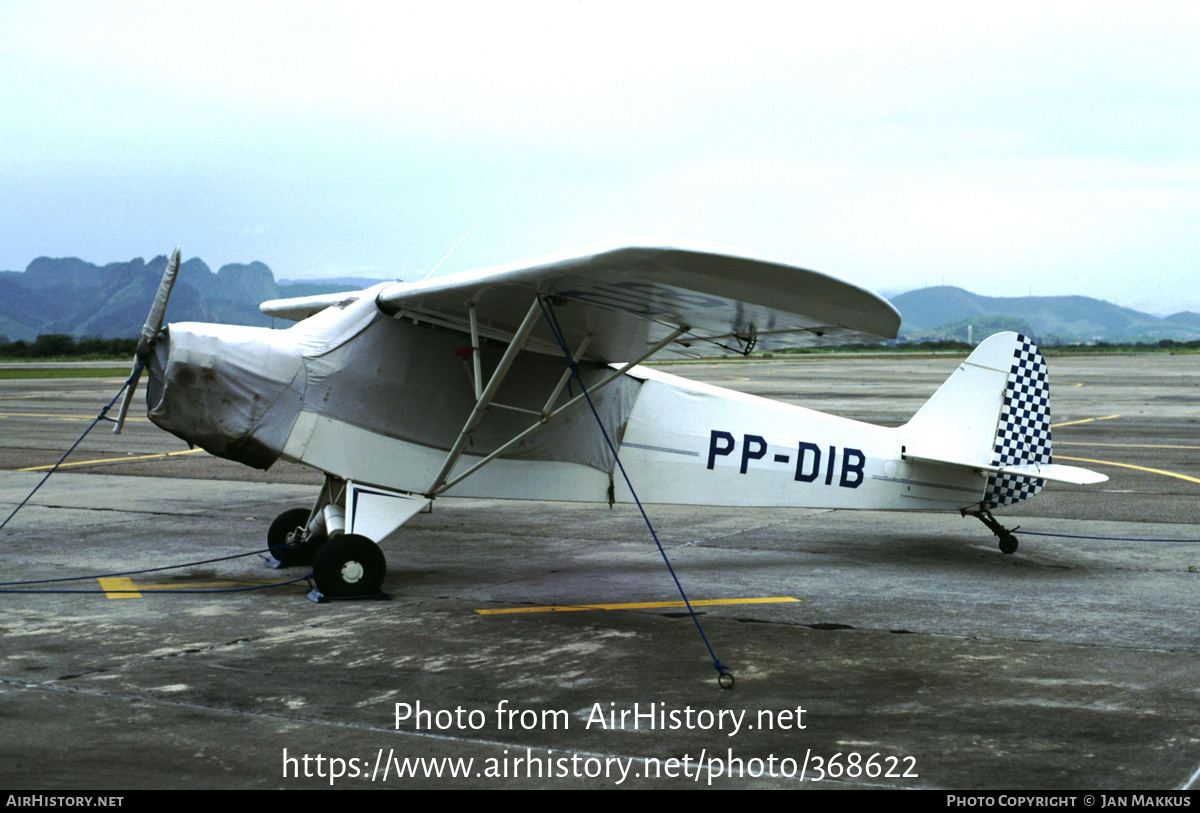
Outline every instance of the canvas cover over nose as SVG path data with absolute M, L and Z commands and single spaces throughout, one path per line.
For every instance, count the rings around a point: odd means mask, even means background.
M 283 333 L 266 329 L 184 323 L 171 326 L 160 339 L 147 365 L 150 375 L 147 397 L 150 419 L 160 427 L 213 454 L 261 469 L 268 469 L 280 455 L 292 423 L 300 409 L 303 390 L 303 360 L 294 344 L 281 339 Z

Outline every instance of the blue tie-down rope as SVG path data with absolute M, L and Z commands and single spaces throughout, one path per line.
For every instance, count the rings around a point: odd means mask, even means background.
M 1200 539 L 1154 538 L 1122 537 L 1113 537 L 1043 532 L 1023 530 L 1022 535 L 1031 535 L 1077 539 L 1085 539 L 1105 541 L 1150 542 L 1174 542 L 1193 543 L 1200 542 Z
M 565 357 L 568 366 L 579 385 L 607 445 L 645 523 L 699 633 L 713 661 L 713 666 L 718 674 L 718 682 L 722 689 L 731 689 L 735 683 L 732 671 L 720 662 L 699 620 L 643 506 L 608 434 L 579 372 L 578 367 L 566 344 L 552 307 L 548 310 L 545 302 L 539 296 L 539 304 L 550 328 Z
M 168 590 L 161 590 L 146 588 L 116 589 L 94 588 L 90 589 L 34 588 L 30 586 L 130 576 L 191 567 L 269 553 L 266 549 L 180 564 L 100 574 L 4 582 L 0 582 L 0 594 L 25 593 L 47 594 L 68 593 L 98 594 L 121 593 L 208 593 L 241 592 L 284 586 L 312 579 L 310 574 L 287 581 L 243 587 L 219 588 L 181 588 L 173 587 Z
M 67 458 L 95 427 L 99 423 L 104 420 L 114 420 L 106 416 L 108 412 L 140 373 L 147 360 L 140 360 L 127 380 L 111 401 L 106 405 L 83 433 L 50 470 L 43 477 L 33 489 L 16 507 L 0 525 L 0 529 L 4 528 L 17 512 L 22 509 L 48 479 L 51 475 L 55 473 Z

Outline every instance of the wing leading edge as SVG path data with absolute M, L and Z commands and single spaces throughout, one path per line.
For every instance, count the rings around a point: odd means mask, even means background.
M 732 353 L 895 337 L 901 320 L 897 311 L 879 295 L 834 276 L 769 260 L 703 248 L 602 246 L 412 283 L 396 283 L 375 289 L 380 309 L 398 318 L 468 333 L 473 309 L 481 335 L 506 341 L 516 332 L 536 296 L 550 304 L 564 340 L 573 350 L 587 342 L 583 359 L 606 363 L 632 359 L 681 328 L 687 330 L 658 354 L 692 357 L 722 348 Z M 297 319 L 343 300 L 347 294 L 265 302 L 261 307 L 266 314 Z M 560 352 L 549 328 L 542 324 L 531 339 L 530 349 Z

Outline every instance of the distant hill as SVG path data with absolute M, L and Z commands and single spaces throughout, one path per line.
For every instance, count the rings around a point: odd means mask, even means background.
M 998 330 L 1016 330 L 1026 333 L 1043 345 L 1065 344 L 1097 341 L 1120 342 L 1153 342 L 1165 339 L 1188 341 L 1200 339 L 1200 313 L 1182 312 L 1166 317 L 1157 317 L 1097 299 L 1081 296 L 1035 297 L 984 297 L 952 286 L 937 286 L 906 292 L 890 299 L 902 315 L 901 338 L 908 340 L 939 339 L 966 340 L 968 327 L 973 325 L 973 337 L 976 342 Z
M 77 337 L 125 338 L 135 336 L 140 331 L 168 260 L 164 255 L 147 262 L 141 258 L 99 266 L 74 258 L 37 258 L 22 272 L 0 272 L 0 339 L 30 341 L 43 334 L 65 334 Z M 270 327 L 273 320 L 259 312 L 258 305 L 265 300 L 357 289 L 380 281 L 360 279 L 310 280 L 278 284 L 270 268 L 261 262 L 223 265 L 215 274 L 199 257 L 182 262 L 168 313 L 169 321 L 200 321 Z

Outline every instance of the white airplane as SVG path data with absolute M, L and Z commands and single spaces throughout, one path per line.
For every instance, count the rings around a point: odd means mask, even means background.
M 282 458 L 321 470 L 326 480 L 313 507 L 284 511 L 269 528 L 268 544 L 279 564 L 312 564 L 317 589 L 330 598 L 378 594 L 386 573 L 386 559 L 377 544 L 440 495 L 581 501 L 650 503 L 955 511 L 979 517 L 999 538 L 1004 553 L 1015 552 L 1018 540 L 989 511 L 1033 497 L 1047 480 L 1089 485 L 1108 478 L 1083 469 L 1052 463 L 1046 363 L 1030 340 L 1011 332 L 986 339 L 905 426 L 888 429 L 710 386 L 637 365 L 652 358 L 701 356 L 896 337 L 901 316 L 883 297 L 833 276 L 780 263 L 706 249 L 606 246 L 411 283 L 385 283 L 357 292 L 265 302 L 262 312 L 298 322 L 285 330 L 189 323 L 160 327 L 180 256 L 173 254 L 139 344 L 138 357 L 149 368 L 148 415 L 155 424 L 216 455 L 264 470 Z M 126 392 L 117 432 L 136 386 Z

